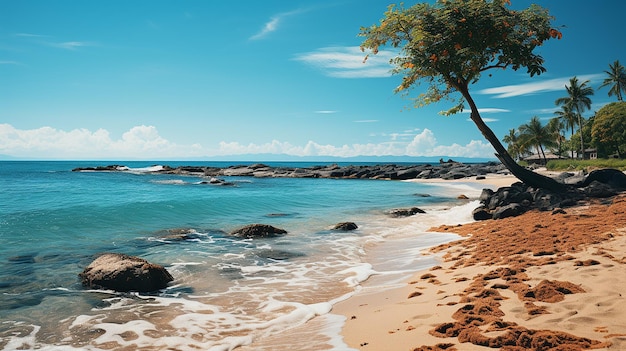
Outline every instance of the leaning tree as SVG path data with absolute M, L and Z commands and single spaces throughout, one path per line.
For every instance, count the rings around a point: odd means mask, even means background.
M 470 117 L 485 138 L 495 149 L 497 157 L 513 175 L 528 185 L 558 191 L 564 190 L 565 186 L 553 179 L 539 174 L 525 168 L 516 163 L 490 128 L 485 124 L 469 91 L 469 85 L 478 81 L 482 73 L 490 70 L 511 68 L 515 70 L 525 68 L 531 77 L 545 72 L 544 59 L 533 51 L 544 42 L 553 38 L 561 38 L 562 34 L 551 25 L 553 18 L 543 7 L 532 5 L 524 10 L 512 10 L 508 0 L 438 0 L 435 4 L 420 3 L 408 8 L 401 6 L 391 5 L 385 13 L 379 24 L 361 28 L 360 36 L 365 37 L 360 49 L 376 54 L 382 46 L 389 45 L 400 50 L 398 56 L 390 60 L 394 66 L 393 73 L 403 75 L 401 84 L 396 88 L 396 92 L 404 92 L 423 81 L 428 83 L 427 90 L 416 98 L 416 106 L 421 106 L 449 98 L 457 91 L 461 95 L 454 107 L 443 113 L 448 115 L 462 111 L 466 101 L 471 111 Z

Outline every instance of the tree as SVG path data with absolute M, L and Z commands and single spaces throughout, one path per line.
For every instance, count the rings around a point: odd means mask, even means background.
M 555 118 L 551 118 L 546 126 L 548 133 L 552 136 L 553 140 L 556 144 L 557 150 L 556 154 L 561 157 L 563 153 L 563 145 L 566 140 L 564 136 L 561 132 L 565 128 L 565 124 L 560 118 L 556 117 Z
M 527 145 L 530 147 L 535 147 L 537 152 L 538 157 L 543 157 L 544 163 L 546 165 L 547 161 L 543 146 L 551 147 L 557 145 L 550 130 L 545 126 L 543 126 L 538 116 L 534 116 L 528 123 L 524 124 L 519 127 L 520 134 L 520 138 L 523 144 Z
M 572 111 L 572 107 L 567 104 L 561 105 L 561 110 L 554 112 L 557 116 L 563 123 L 565 128 L 569 128 L 571 130 L 571 134 L 570 139 L 574 136 L 574 129 L 577 124 L 577 115 Z M 574 150 L 575 149 L 571 148 L 571 157 L 574 158 Z
M 503 137 L 502 141 L 507 143 L 507 151 L 512 154 L 515 159 L 519 160 L 524 152 L 522 149 L 522 144 L 520 143 L 519 136 L 515 129 L 510 129 L 508 134 Z
M 609 98 L 610 97 L 616 94 L 618 101 L 622 101 L 622 92 L 626 92 L 626 69 L 619 62 L 617 59 L 613 64 L 609 64 L 609 71 L 604 71 L 608 77 L 604 79 L 603 83 L 598 87 L 601 88 L 607 86 L 611 86 L 611 87 L 608 93 Z
M 537 5 L 532 5 L 527 9 L 519 11 L 510 9 L 508 0 L 438 0 L 435 4 L 419 3 L 407 8 L 391 5 L 385 13 L 379 25 L 361 28 L 360 36 L 366 37 L 361 46 L 362 50 L 369 49 L 372 54 L 377 54 L 381 46 L 389 45 L 395 48 L 401 48 L 399 55 L 390 61 L 394 66 L 393 73 L 403 75 L 402 83 L 394 91 L 408 93 L 409 89 L 423 81 L 429 84 L 426 92 L 416 98 L 416 107 L 450 98 L 452 93 L 458 92 L 461 96 L 455 106 L 444 113 L 448 115 L 461 111 L 466 101 L 471 111 L 470 118 L 496 151 L 496 157 L 520 180 L 532 186 L 546 188 L 558 191 L 566 189 L 564 185 L 551 178 L 536 173 L 518 165 L 513 159 L 490 128 L 485 124 L 469 91 L 469 85 L 478 81 L 482 73 L 490 70 L 511 68 L 515 70 L 525 68 L 531 77 L 545 72 L 544 59 L 532 51 L 551 38 L 561 38 L 562 34 L 551 25 L 552 18 L 547 10 Z
M 597 111 L 591 132 L 593 139 L 596 143 L 601 143 L 607 145 L 611 151 L 617 153 L 618 157 L 622 158 L 622 156 L 626 150 L 626 102 L 621 101 L 619 102 L 614 102 L 606 105 Z
M 579 131 L 583 129 L 583 120 L 582 113 L 586 110 L 591 108 L 591 99 L 588 97 L 594 94 L 592 87 L 588 86 L 589 80 L 579 84 L 577 77 L 576 76 L 572 78 L 571 77 L 569 86 L 565 86 L 568 96 L 559 98 L 555 102 L 556 105 L 568 105 L 577 114 Z M 580 154 L 583 159 L 584 157 L 584 143 L 583 134 L 581 131 L 580 136 Z

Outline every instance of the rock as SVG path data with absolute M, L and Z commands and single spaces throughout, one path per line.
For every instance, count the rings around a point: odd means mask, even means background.
M 251 239 L 254 238 L 268 238 L 275 237 L 283 235 L 287 233 L 285 230 L 268 225 L 264 224 L 251 224 L 231 232 L 231 235 L 238 237 Z
M 413 208 L 405 209 L 393 209 L 388 212 L 389 215 L 393 217 L 406 217 L 421 213 L 425 213 L 426 212 L 417 207 L 411 207 Z
M 606 185 L 617 190 L 626 190 L 626 175 L 624 172 L 614 169 L 601 169 L 599 170 L 595 170 L 589 173 L 585 180 L 581 185 L 581 187 L 586 187 L 595 181 L 606 184 Z
M 195 229 L 187 228 L 177 228 L 173 229 L 170 229 L 157 233 L 162 235 L 164 239 L 178 241 L 191 240 L 200 238 L 199 233 Z
M 469 197 L 463 194 L 462 194 L 458 196 L 457 195 L 457 199 L 462 200 L 468 200 L 469 198 Z
M 517 216 L 525 212 L 523 208 L 520 204 L 515 203 L 511 203 L 511 204 L 504 206 L 496 208 L 493 213 L 493 219 L 502 219 L 504 218 Z
M 142 292 L 150 292 L 165 288 L 169 282 L 173 281 L 173 278 L 167 270 L 162 266 L 151 263 L 141 258 L 122 254 L 112 253 L 105 253 L 94 260 L 79 276 L 83 285 L 90 288 L 103 289 L 109 289 L 120 292 L 127 292 L 131 291 Z
M 586 195 L 590 197 L 597 198 L 604 198 L 616 195 L 617 191 L 612 187 L 609 184 L 594 180 L 583 189 L 583 190 Z
M 291 252 L 282 250 L 270 249 L 266 249 L 256 252 L 257 256 L 262 258 L 281 261 L 286 260 L 293 258 L 305 256 L 303 253 Z
M 479 207 L 473 210 L 472 215 L 473 215 L 473 219 L 478 221 L 481 220 L 486 220 L 491 219 L 493 218 L 492 214 L 488 211 L 486 207 L 482 206 Z
M 333 230 L 346 231 L 350 231 L 358 229 L 358 227 L 355 223 L 351 222 L 343 222 L 335 225 L 332 229 Z

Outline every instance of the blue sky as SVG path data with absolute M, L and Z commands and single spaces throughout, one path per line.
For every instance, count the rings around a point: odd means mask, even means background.
M 316 157 L 403 156 L 492 157 L 493 151 L 465 113 L 445 118 L 437 113 L 450 107 L 446 102 L 417 109 L 411 107 L 411 101 L 393 93 L 401 78 L 389 74 L 388 60 L 394 53 L 385 51 L 363 63 L 364 54 L 359 51 L 359 27 L 378 23 L 390 2 L 375 0 L 263 1 L 136 1 L 0 0 L 0 155 L 18 158 L 59 159 L 204 159 L 227 156 L 236 161 L 249 154 L 278 154 Z M 525 72 L 508 70 L 484 77 L 471 89 L 486 121 L 499 138 L 536 115 L 546 121 L 555 113 L 554 99 L 566 95 L 564 86 L 574 75 L 598 88 L 610 63 L 618 60 L 626 64 L 626 47 L 622 31 L 626 2 L 620 0 L 537 1 L 556 17 L 554 23 L 562 27 L 563 39 L 548 41 L 539 52 L 546 60 L 547 73 L 531 79 Z M 593 96 L 593 111 L 614 100 L 604 87 Z M 526 8 L 531 1 L 512 0 L 512 8 Z

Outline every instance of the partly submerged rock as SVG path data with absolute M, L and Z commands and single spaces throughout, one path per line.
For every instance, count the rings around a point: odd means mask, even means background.
M 387 212 L 392 217 L 405 217 L 412 216 L 416 214 L 420 214 L 425 213 L 425 211 L 417 207 L 411 207 L 413 208 L 403 209 L 393 209 Z
M 353 222 L 342 222 L 333 226 L 332 230 L 345 231 L 350 231 L 358 229 L 358 226 Z
M 138 257 L 115 253 L 105 253 L 94 260 L 79 276 L 83 285 L 90 288 L 105 289 L 109 289 L 121 292 L 127 292 L 131 291 L 142 292 L 150 292 L 165 288 L 173 279 L 169 272 L 162 266 L 148 262 L 144 259 Z
M 283 235 L 287 233 L 287 231 L 270 225 L 262 224 L 251 224 L 238 229 L 231 232 L 231 235 L 238 237 L 245 238 L 267 238 L 279 236 Z

